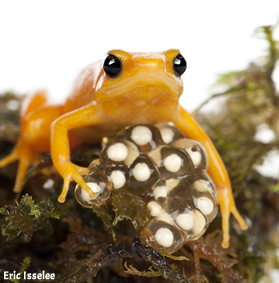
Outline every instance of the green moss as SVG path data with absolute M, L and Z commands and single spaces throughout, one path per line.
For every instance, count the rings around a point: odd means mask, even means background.
M 26 257 L 21 264 L 21 266 L 18 272 L 20 274 L 20 278 L 24 277 L 22 276 L 23 272 L 27 270 L 31 262 L 31 261 L 30 257 Z M 12 282 L 17 283 L 19 283 L 23 280 L 19 279 L 11 279 Z
M 0 213 L 5 216 L 5 222 L 2 226 L 2 235 L 7 237 L 7 241 L 15 241 L 23 242 L 27 243 L 31 241 L 34 231 L 39 229 L 43 229 L 47 224 L 48 218 L 52 218 L 59 219 L 59 215 L 53 211 L 55 210 L 50 203 L 43 203 L 35 204 L 31 197 L 27 195 L 23 196 L 20 202 L 13 205 L 6 205 L 0 209 Z
M 113 223 L 114 226 L 120 221 L 127 219 L 131 221 L 133 225 L 135 230 L 138 231 L 144 227 L 147 223 L 149 218 L 148 215 L 146 205 L 142 198 L 124 191 L 120 192 L 115 191 L 112 193 L 113 205 L 113 209 L 115 213 L 115 217 Z

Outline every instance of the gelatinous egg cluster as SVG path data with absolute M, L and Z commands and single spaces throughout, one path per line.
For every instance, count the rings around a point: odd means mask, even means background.
M 155 248 L 163 248 L 171 253 L 180 248 L 186 241 L 196 239 L 202 235 L 209 224 L 215 218 L 217 211 L 217 205 L 215 187 L 206 172 L 208 165 L 207 155 L 201 144 L 184 136 L 178 129 L 169 124 L 158 124 L 154 126 L 148 125 L 135 125 L 126 127 L 111 141 L 107 143 L 101 151 L 99 159 L 92 162 L 89 167 L 89 174 L 84 178 L 92 191 L 98 194 L 97 198 L 93 199 L 78 184 L 75 191 L 77 201 L 82 205 L 88 207 L 95 205 L 100 206 L 108 199 L 112 190 L 125 190 L 141 196 L 145 201 L 151 220 L 141 232 L 141 237 L 151 246 Z

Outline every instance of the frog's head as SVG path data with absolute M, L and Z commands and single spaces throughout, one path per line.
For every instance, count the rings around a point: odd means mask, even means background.
M 117 121 L 127 123 L 127 118 L 132 123 L 155 123 L 159 121 L 169 120 L 177 108 L 179 98 L 183 90 L 183 85 L 181 76 L 186 69 L 186 61 L 178 50 L 172 49 L 167 51 L 158 53 L 130 53 L 119 50 L 110 50 L 103 63 L 102 69 L 96 82 L 95 91 L 95 99 L 103 108 L 110 119 Z

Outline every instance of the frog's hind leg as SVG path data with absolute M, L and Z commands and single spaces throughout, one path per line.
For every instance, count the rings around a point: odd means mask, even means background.
M 174 117 L 172 122 L 185 134 L 190 138 L 197 140 L 201 142 L 205 148 L 208 154 L 209 160 L 209 166 L 207 172 L 215 184 L 217 191 L 217 199 L 220 207 L 222 218 L 223 239 L 222 246 L 224 248 L 229 248 L 229 222 L 230 214 L 233 214 L 236 219 L 240 225 L 241 229 L 246 230 L 248 226 L 243 219 L 237 209 L 234 200 L 231 185 L 228 173 L 222 160 L 213 144 L 209 138 L 206 134 L 200 127 L 186 110 L 179 106 L 177 113 Z
M 22 124 L 26 124 L 26 121 L 28 121 L 28 117 L 31 113 L 45 104 L 46 104 L 48 99 L 46 91 L 37 91 L 32 95 L 28 96 L 24 101 L 21 108 L 20 118 L 21 120 L 21 127 L 20 136 L 15 147 L 11 153 L 7 156 L 0 160 L 0 167 L 4 167 L 13 162 L 19 159 L 19 162 L 14 189 L 14 192 L 19 192 L 22 190 L 22 186 L 25 176 L 27 170 L 30 164 L 34 158 L 38 156 L 38 154 L 34 152 L 28 143 L 24 140 L 23 135 L 27 135 L 22 128 Z
M 14 190 L 17 193 L 21 191 L 25 176 L 28 169 L 34 158 L 38 157 L 43 152 L 50 152 L 50 126 L 52 122 L 62 114 L 62 106 L 52 106 L 48 105 L 47 93 L 39 91 L 26 99 L 22 105 L 20 121 L 20 135 L 17 144 L 11 153 L 0 161 L 0 167 L 3 167 L 14 161 L 19 160 L 18 168 Z

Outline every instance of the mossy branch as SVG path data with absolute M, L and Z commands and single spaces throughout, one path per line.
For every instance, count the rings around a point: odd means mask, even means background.
M 164 257 L 156 250 L 148 246 L 142 244 L 137 236 L 135 236 L 132 241 L 130 245 L 124 244 L 112 244 L 108 246 L 107 253 L 99 260 L 91 260 L 87 261 L 83 268 L 57 281 L 57 282 L 62 283 L 68 283 L 81 282 L 81 281 L 96 275 L 100 270 L 110 266 L 116 263 L 119 259 L 126 258 L 135 258 L 137 257 L 151 264 L 154 272 L 149 269 L 149 273 L 145 272 L 140 274 L 145 274 L 150 277 L 154 277 L 161 276 L 166 279 L 170 279 L 173 283 L 191 283 L 185 276 L 178 273 L 176 267 L 168 263 Z M 137 271 L 133 270 L 136 276 Z

